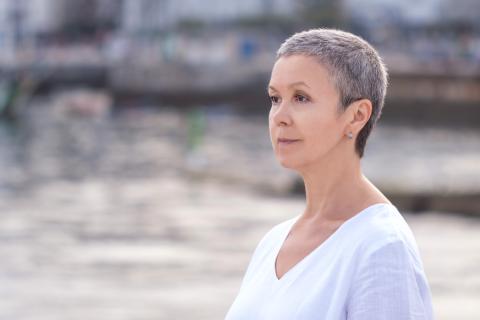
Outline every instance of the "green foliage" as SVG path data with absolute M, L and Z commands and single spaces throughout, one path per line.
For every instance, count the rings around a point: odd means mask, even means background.
M 202 141 L 204 134 L 206 123 L 204 114 L 201 110 L 196 108 L 190 111 L 187 116 L 187 123 L 188 127 L 187 138 L 187 146 L 188 150 L 194 150 L 198 148 Z

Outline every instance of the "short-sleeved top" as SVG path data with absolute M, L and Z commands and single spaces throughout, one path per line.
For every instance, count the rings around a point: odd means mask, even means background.
M 255 249 L 242 281 L 240 289 L 226 316 L 225 320 L 295 320 L 341 320 L 345 319 L 354 320 L 429 320 L 434 318 L 431 301 L 431 293 L 414 236 L 406 221 L 394 205 L 387 203 L 376 203 L 364 209 L 346 221 L 329 237 L 278 279 L 275 270 L 275 260 L 292 227 L 300 216 L 288 220 L 278 224 L 265 234 Z

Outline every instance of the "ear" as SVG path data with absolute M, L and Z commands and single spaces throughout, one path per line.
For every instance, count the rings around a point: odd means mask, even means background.
M 348 129 L 347 127 L 348 132 L 352 132 L 354 136 L 357 136 L 358 134 L 368 121 L 370 119 L 372 112 L 372 102 L 368 99 L 362 99 L 357 101 L 356 101 L 349 106 L 350 112 L 349 118 Z

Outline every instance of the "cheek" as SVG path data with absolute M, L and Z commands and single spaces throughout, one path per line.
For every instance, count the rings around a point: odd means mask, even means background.
M 276 140 L 275 142 L 276 138 L 275 130 L 271 125 L 269 131 L 269 136 L 271 144 L 271 146 L 275 151 L 276 147 Z
M 272 119 L 271 112 L 270 112 L 268 120 L 268 124 L 270 139 L 272 140 L 274 137 L 275 127 L 274 123 Z
M 305 126 L 306 131 L 305 129 L 304 133 L 307 137 L 309 148 L 312 152 L 322 152 L 330 148 L 337 142 L 338 138 L 338 128 L 337 124 L 333 119 L 315 118 L 312 117 L 309 121 L 308 126 Z

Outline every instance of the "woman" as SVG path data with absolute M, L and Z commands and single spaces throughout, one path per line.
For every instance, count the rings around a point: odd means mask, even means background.
M 350 33 L 328 29 L 314 29 L 295 34 L 284 42 L 278 51 L 268 87 L 271 104 L 269 119 L 270 136 L 276 157 L 283 167 L 294 170 L 303 177 L 306 193 L 306 208 L 302 214 L 275 226 L 264 236 L 256 248 L 244 276 L 240 290 L 226 317 L 227 320 L 282 319 L 368 320 L 383 319 L 433 319 L 430 291 L 416 243 L 409 226 L 393 204 L 362 174 L 360 161 L 363 156 L 367 139 L 380 115 L 383 106 L 387 83 L 386 69 L 376 51 L 364 40 Z

